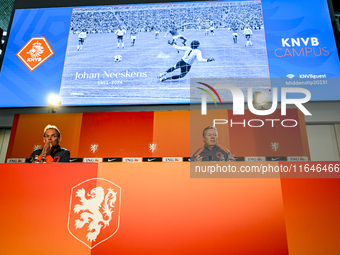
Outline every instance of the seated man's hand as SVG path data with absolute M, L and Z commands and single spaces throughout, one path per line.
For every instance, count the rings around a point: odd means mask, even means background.
M 42 153 L 41 154 L 46 156 L 51 154 L 52 150 L 52 146 L 51 142 L 46 142 L 42 150 Z
M 198 156 L 194 157 L 194 161 L 197 162 L 201 162 L 203 158 L 204 157 L 199 156 L 201 155 L 196 155 Z
M 227 161 L 236 161 L 236 158 L 235 160 L 234 155 L 233 155 L 227 159 L 229 160 Z

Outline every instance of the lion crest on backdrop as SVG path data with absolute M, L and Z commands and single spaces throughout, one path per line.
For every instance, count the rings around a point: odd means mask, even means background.
M 86 181 L 72 188 L 70 209 L 69 214 L 68 228 L 71 234 L 77 239 L 85 244 L 89 247 L 92 248 L 111 237 L 118 230 L 119 224 L 120 200 L 120 187 L 109 181 L 104 179 L 95 178 Z
M 32 58 L 36 58 L 40 57 L 40 55 L 44 52 L 44 48 L 37 40 L 33 45 L 31 49 L 26 53 L 29 54 L 30 54 Z
M 87 239 L 90 241 L 95 241 L 102 227 L 105 228 L 109 223 L 111 221 L 114 204 L 116 200 L 116 192 L 109 188 L 104 198 L 105 193 L 103 188 L 99 186 L 91 190 L 89 194 L 86 195 L 91 197 L 87 200 L 85 196 L 85 189 L 77 189 L 76 196 L 80 198 L 81 204 L 75 204 L 73 211 L 76 213 L 83 211 L 80 215 L 79 219 L 75 220 L 75 225 L 76 229 L 84 227 L 85 224 L 88 224 L 88 230 Z M 98 210 L 103 207 L 103 214 Z M 104 223 L 102 225 L 98 223 Z M 102 204 L 104 200 L 104 204 Z

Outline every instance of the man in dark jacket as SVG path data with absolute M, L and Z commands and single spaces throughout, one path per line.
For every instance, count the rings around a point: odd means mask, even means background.
M 61 136 L 60 132 L 56 126 L 52 125 L 47 125 L 44 130 L 43 140 L 44 144 L 44 146 L 42 149 L 38 149 L 34 151 L 31 155 L 32 162 L 51 162 L 49 163 L 56 162 L 69 162 L 70 157 L 70 153 L 67 149 L 61 148 L 59 144 L 61 140 Z
M 216 128 L 212 126 L 207 126 L 203 131 L 203 136 L 204 146 L 197 150 L 193 155 L 191 159 L 191 161 L 197 161 L 195 162 L 206 161 L 235 161 L 234 157 L 233 156 L 228 149 L 218 144 L 218 133 Z

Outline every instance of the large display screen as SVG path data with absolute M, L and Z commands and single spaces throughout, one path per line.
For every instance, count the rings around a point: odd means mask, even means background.
M 340 99 L 340 92 L 334 82 L 324 82 L 329 78 L 340 78 L 339 60 L 326 0 L 320 1 L 303 0 L 298 2 L 264 0 L 260 1 L 227 1 L 145 4 L 104 6 L 47 8 L 35 9 L 19 9 L 15 11 L 0 77 L 0 107 L 13 107 L 42 106 L 48 105 L 47 99 L 50 94 L 59 94 L 62 105 L 190 104 L 190 78 L 266 78 L 309 79 L 324 80 L 308 86 L 314 101 Z M 271 83 L 261 86 L 262 91 L 270 93 Z M 289 86 L 290 82 L 278 86 Z

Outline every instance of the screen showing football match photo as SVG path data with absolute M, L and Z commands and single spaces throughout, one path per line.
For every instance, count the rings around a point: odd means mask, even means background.
M 211 78 L 240 77 L 253 78 L 257 77 L 268 78 L 269 74 L 261 5 L 261 1 L 239 1 L 237 2 L 220 2 L 186 3 L 77 8 L 73 8 L 71 23 L 60 94 L 63 104 L 104 104 L 187 103 L 190 99 L 190 78 L 197 77 Z
M 50 94 L 59 95 L 62 106 L 133 105 L 190 104 L 190 79 L 222 79 L 237 78 L 270 80 L 264 84 L 244 84 L 240 89 L 244 92 L 249 88 L 264 93 L 270 101 L 273 96 L 273 88 L 300 87 L 311 92 L 311 101 L 326 101 L 339 100 L 340 96 L 337 79 L 340 78 L 339 58 L 332 27 L 327 0 L 302 0 L 295 4 L 285 1 L 258 0 L 248 1 L 230 0 L 228 1 L 156 3 L 148 4 L 132 4 L 101 6 L 90 6 L 26 9 L 15 9 L 0 75 L 0 107 L 36 107 L 49 105 L 48 98 Z M 232 102 L 226 96 L 223 102 Z

